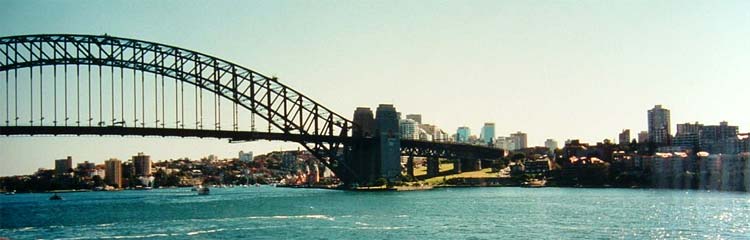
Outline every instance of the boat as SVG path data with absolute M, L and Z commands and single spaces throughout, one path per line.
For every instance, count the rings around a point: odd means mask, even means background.
M 11 191 L 3 193 L 6 195 L 15 195 L 15 192 L 17 191 L 13 190 Z
M 197 189 L 198 196 L 199 195 L 208 195 L 210 193 L 210 189 L 207 187 L 201 187 Z
M 54 195 L 49 198 L 49 200 L 63 200 L 63 198 L 56 193 Z
M 523 182 L 521 185 L 521 187 L 537 188 L 544 187 L 546 184 L 546 180 L 531 180 L 533 181 Z

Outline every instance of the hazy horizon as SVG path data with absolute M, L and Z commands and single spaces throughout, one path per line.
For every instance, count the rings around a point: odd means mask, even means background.
M 392 103 L 401 114 L 422 114 L 423 122 L 434 124 L 452 135 L 459 126 L 467 126 L 477 136 L 484 122 L 496 122 L 496 137 L 519 131 L 528 133 L 529 146 L 541 146 L 548 137 L 562 145 L 567 138 L 593 143 L 608 139 L 616 140 L 621 129 L 631 129 L 631 139 L 647 129 L 646 111 L 658 104 L 671 110 L 672 134 L 677 123 L 697 122 L 713 126 L 725 120 L 746 132 L 750 131 L 750 114 L 747 110 L 750 70 L 750 1 L 695 2 L 673 1 L 408 1 L 351 2 L 219 1 L 206 6 L 194 1 L 4 1 L 0 13 L 0 36 L 54 33 L 105 34 L 172 45 L 215 56 L 272 76 L 350 120 L 356 107 Z M 297 149 L 300 144 L 263 141 L 230 144 L 225 140 L 188 138 L 134 137 L 0 137 L 0 176 L 30 174 L 40 167 L 53 168 L 55 159 L 73 156 L 75 162 L 101 162 L 112 157 L 125 160 L 142 151 L 156 160 L 185 157 L 196 159 L 211 154 L 221 157 L 236 157 L 238 151 L 253 151 L 256 155 L 271 151 Z

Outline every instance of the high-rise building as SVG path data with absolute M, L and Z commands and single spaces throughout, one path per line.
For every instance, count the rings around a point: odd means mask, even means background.
M 83 163 L 78 163 L 76 169 L 76 175 L 80 174 L 83 177 L 93 177 L 95 171 L 96 165 L 96 164 L 86 161 Z
M 513 140 L 513 147 L 509 150 L 517 150 L 527 148 L 527 134 L 519 131 L 517 133 L 513 133 L 512 132 L 511 137 Z
M 105 182 L 107 185 L 114 186 L 119 188 L 122 187 L 122 161 L 113 158 L 105 161 Z
M 390 104 L 380 104 L 376 110 L 377 131 L 379 136 L 380 144 L 379 158 L 380 162 L 380 176 L 392 181 L 395 181 L 401 174 L 400 138 L 399 127 L 399 118 L 394 106 Z
M 638 143 L 643 143 L 648 141 L 649 137 L 649 133 L 646 131 L 642 131 L 638 133 Z
M 399 120 L 399 130 L 401 135 L 401 139 L 408 139 L 412 140 L 416 139 L 420 139 L 420 130 L 416 121 L 411 119 L 403 119 Z
M 251 151 L 246 152 L 240 151 L 239 154 L 239 160 L 242 162 L 252 162 L 253 160 L 253 152 Z
M 738 126 L 734 126 L 728 125 L 728 122 L 723 121 L 718 125 L 707 125 L 702 127 L 699 136 L 699 147 L 701 151 L 706 151 L 712 154 L 720 154 L 718 153 L 731 154 L 738 153 L 740 150 L 740 139 L 738 138 L 739 132 Z
M 469 143 L 470 131 L 469 127 L 464 126 L 457 128 L 456 141 L 456 142 L 463 143 Z
M 658 144 L 671 144 L 670 115 L 670 110 L 663 108 L 662 105 L 656 105 L 653 109 L 648 110 L 648 125 L 649 141 Z
M 149 155 L 145 155 L 144 153 L 140 152 L 137 155 L 132 157 L 135 169 L 135 172 L 136 176 L 150 176 L 151 174 L 152 163 Z
M 55 160 L 55 173 L 58 175 L 63 175 L 69 173 L 70 170 L 72 170 L 72 157 L 68 155 L 66 159 L 61 159 Z
M 370 108 L 364 107 L 358 107 L 354 113 L 353 122 L 359 127 L 353 129 L 353 136 L 362 137 L 371 137 L 375 136 L 376 132 L 376 124 L 373 113 Z
M 630 130 L 628 129 L 624 129 L 618 136 L 619 140 L 619 144 L 621 145 L 625 145 L 630 143 Z
M 496 138 L 494 145 L 497 149 L 498 148 L 505 150 L 511 150 L 512 147 L 513 149 L 513 138 L 509 137 L 500 136 Z
M 687 123 L 681 124 L 677 124 L 677 129 L 672 145 L 687 148 L 692 149 L 698 146 L 699 142 L 700 133 L 703 127 L 703 125 L 697 122 L 693 123 L 695 124 Z
M 552 139 L 546 139 L 545 143 L 545 147 L 549 149 L 550 152 L 554 152 L 558 147 L 558 142 Z
M 741 135 L 741 152 L 746 153 L 750 153 L 750 132 L 742 134 Z M 750 162 L 747 162 L 749 163 L 745 166 L 749 169 L 750 169 Z M 746 175 L 746 179 L 747 177 L 750 181 L 750 174 Z M 749 184 L 745 186 L 748 186 L 750 189 L 750 184 Z
M 488 145 L 493 143 L 495 136 L 495 124 L 490 122 L 488 122 L 483 125 L 480 135 L 480 138 L 483 143 Z
M 406 119 L 410 119 L 414 121 L 418 124 L 422 124 L 422 118 L 421 114 L 407 114 L 406 117 Z

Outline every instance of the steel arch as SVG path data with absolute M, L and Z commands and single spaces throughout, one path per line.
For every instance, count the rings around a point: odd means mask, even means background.
M 214 93 L 239 105 L 264 119 L 271 125 L 285 133 L 306 136 L 327 136 L 328 141 L 298 141 L 334 171 L 342 164 L 340 150 L 344 147 L 342 141 L 330 141 L 332 139 L 348 137 L 351 129 L 355 126 L 352 122 L 299 92 L 272 78 L 228 61 L 187 49 L 146 41 L 108 36 L 60 34 L 46 35 L 3 36 L 0 40 L 0 72 L 24 68 L 57 65 L 80 65 L 109 66 L 152 73 L 176 79 Z

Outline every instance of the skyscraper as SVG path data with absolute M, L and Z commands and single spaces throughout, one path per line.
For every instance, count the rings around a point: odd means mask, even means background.
M 149 155 L 146 155 L 141 152 L 140 152 L 135 156 L 132 157 L 135 168 L 135 172 L 136 176 L 149 176 L 151 175 L 151 171 L 152 163 Z
M 401 173 L 400 141 L 399 124 L 399 118 L 394 106 L 390 104 L 380 104 L 377 109 L 376 112 L 377 131 L 379 135 L 380 145 L 379 157 L 380 161 L 380 176 L 392 181 L 396 180 Z
M 456 142 L 463 143 L 467 143 L 469 140 L 470 133 L 470 129 L 468 127 L 464 126 L 457 128 L 456 141 Z
M 527 134 L 519 131 L 517 133 L 513 133 L 512 132 L 511 137 L 513 140 L 514 145 L 512 149 L 511 147 L 511 150 L 517 150 L 527 148 Z
M 488 122 L 483 125 L 480 135 L 480 137 L 481 141 L 485 144 L 492 144 L 495 137 L 495 124 L 490 122 Z
M 619 134 L 618 139 L 619 137 L 619 144 L 621 145 L 625 145 L 630 143 L 630 131 L 629 129 L 625 129 Z
M 105 161 L 105 182 L 107 185 L 114 186 L 118 188 L 122 187 L 122 165 L 120 160 L 113 158 Z
M 376 124 L 373 113 L 370 108 L 366 107 L 358 107 L 354 113 L 353 122 L 360 128 L 353 128 L 353 135 L 359 137 L 371 137 L 375 136 L 376 128 Z
M 68 155 L 66 159 L 61 159 L 55 160 L 55 173 L 58 175 L 62 175 L 68 173 L 69 170 L 72 169 L 72 157 Z
M 649 141 L 658 144 L 671 144 L 670 115 L 670 110 L 663 108 L 662 109 L 662 105 L 657 105 L 652 109 L 648 110 L 648 127 Z

